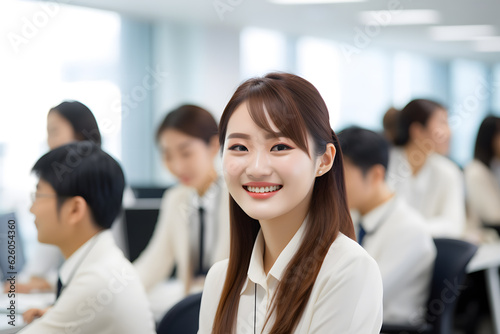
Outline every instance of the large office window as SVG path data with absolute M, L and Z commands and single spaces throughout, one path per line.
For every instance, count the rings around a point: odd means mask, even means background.
M 340 91 L 339 54 L 335 45 L 332 41 L 309 37 L 303 37 L 298 40 L 296 49 L 297 55 L 297 73 L 312 83 L 319 91 L 326 103 L 330 114 L 330 123 L 333 128 L 338 123 L 340 116 L 341 96 Z
M 451 97 L 449 103 L 449 121 L 452 134 L 452 139 L 450 157 L 462 166 L 464 166 L 472 159 L 475 141 L 478 129 L 481 122 L 484 117 L 489 111 L 492 94 L 492 89 L 487 66 L 479 62 L 466 60 L 455 60 L 450 63 L 450 85 Z
M 104 149 L 119 159 L 121 154 L 121 93 L 116 83 L 119 52 L 120 18 L 117 14 L 65 5 L 54 2 L 32 2 L 5 0 L 0 3 L 0 33 L 4 38 L 0 39 L 0 90 L 1 94 L 0 105 L 0 211 L 17 211 L 20 232 L 29 243 L 37 238 L 32 216 L 28 211 L 30 206 L 29 192 L 34 190 L 34 178 L 30 177 L 30 169 L 39 157 L 48 151 L 46 140 L 46 119 L 49 109 L 64 100 L 79 100 L 88 106 L 95 115 L 102 133 Z
M 260 76 L 272 71 L 286 71 L 288 62 L 287 55 L 287 42 L 284 34 L 270 30 L 254 28 L 244 28 L 241 33 L 240 46 L 241 50 L 240 54 L 241 70 L 242 79 L 248 79 L 249 77 Z

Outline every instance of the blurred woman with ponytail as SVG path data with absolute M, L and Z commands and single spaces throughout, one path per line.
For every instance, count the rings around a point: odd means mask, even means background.
M 230 258 L 212 266 L 205 283 L 200 316 L 200 334 L 218 333 L 379 333 L 382 321 L 382 282 L 376 262 L 355 242 L 355 235 L 346 200 L 342 154 L 335 134 L 330 127 L 327 107 L 316 88 L 309 82 L 295 75 L 283 73 L 272 73 L 260 78 L 249 79 L 238 88 L 224 110 L 219 127 L 219 135 L 222 152 L 224 177 L 230 194 Z
M 444 156 L 448 153 L 451 133 L 448 123 L 447 110 L 441 105 L 431 100 L 417 99 L 410 102 L 398 113 L 398 131 L 395 140 L 396 147 L 391 151 L 387 176 L 387 182 L 397 195 L 403 198 L 426 218 L 429 230 L 434 237 L 443 237 L 458 238 L 462 236 L 465 224 L 464 180 L 461 171 L 452 161 Z

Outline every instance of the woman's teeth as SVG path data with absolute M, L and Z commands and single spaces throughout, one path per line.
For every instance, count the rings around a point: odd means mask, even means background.
M 280 189 L 281 189 L 282 186 L 261 187 L 253 187 L 247 186 L 246 188 L 249 192 L 258 193 L 263 193 L 276 191 Z

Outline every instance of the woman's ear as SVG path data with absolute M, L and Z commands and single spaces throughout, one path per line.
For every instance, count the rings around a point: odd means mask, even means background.
M 334 161 L 336 153 L 336 149 L 334 145 L 332 143 L 328 143 L 326 147 L 326 149 L 325 153 L 318 158 L 319 163 L 316 170 L 316 176 L 320 176 L 325 174 L 326 173 L 332 168 Z

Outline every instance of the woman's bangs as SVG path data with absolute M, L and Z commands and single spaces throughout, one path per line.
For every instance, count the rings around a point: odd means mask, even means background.
M 309 154 L 308 146 L 306 125 L 301 115 L 292 99 L 287 96 L 287 92 L 279 92 L 275 91 L 271 92 L 261 90 L 249 95 L 246 101 L 250 115 L 254 122 L 262 129 L 274 135 L 289 138 L 302 150 Z M 269 119 L 279 131 L 277 133 L 270 123 Z

